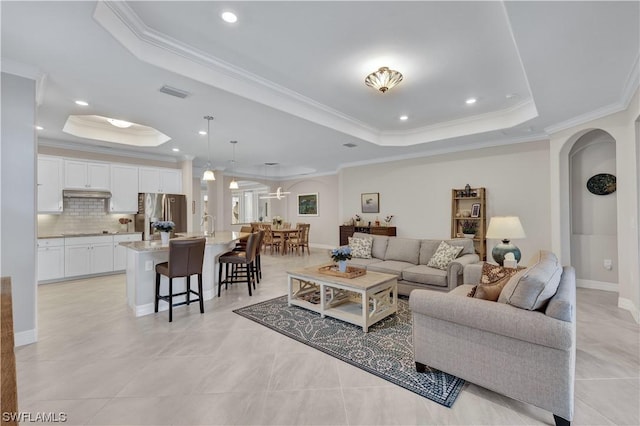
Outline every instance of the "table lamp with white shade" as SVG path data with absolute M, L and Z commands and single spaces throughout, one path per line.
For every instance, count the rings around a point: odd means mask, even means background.
M 499 265 L 503 266 L 506 253 L 513 253 L 515 260 L 519 262 L 521 258 L 521 253 L 518 247 L 510 243 L 510 239 L 521 239 L 526 237 L 522 224 L 517 216 L 495 216 L 490 219 L 489 226 L 486 235 L 486 239 L 499 239 L 503 241 L 493 248 L 492 253 L 493 258 Z

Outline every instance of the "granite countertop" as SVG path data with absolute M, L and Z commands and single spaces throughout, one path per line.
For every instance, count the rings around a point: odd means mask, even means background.
M 139 252 L 166 251 L 169 249 L 169 244 L 164 244 L 159 240 L 147 241 L 121 242 L 120 245 Z M 224 232 L 216 232 L 215 236 L 206 236 L 206 245 L 226 245 L 238 240 L 249 235 L 249 233 L 222 231 Z M 198 238 L 205 236 L 201 233 L 179 233 L 177 238 L 181 239 Z
M 122 231 L 111 231 L 105 232 L 99 231 L 101 232 L 71 232 L 55 234 L 48 234 L 38 235 L 38 239 L 56 238 L 75 237 L 95 236 L 112 235 L 142 234 L 139 232 L 130 231 L 132 232 Z

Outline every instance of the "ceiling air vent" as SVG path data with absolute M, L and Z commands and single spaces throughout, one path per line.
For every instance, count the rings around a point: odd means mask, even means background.
M 346 143 L 342 145 L 349 148 L 353 148 L 357 146 L 356 144 L 352 143 Z
M 186 98 L 190 93 L 180 89 L 178 89 L 167 85 L 163 85 L 159 90 L 163 93 L 173 96 L 181 98 Z

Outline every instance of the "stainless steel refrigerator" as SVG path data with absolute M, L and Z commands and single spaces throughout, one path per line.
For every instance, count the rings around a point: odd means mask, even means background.
M 183 232 L 187 232 L 187 208 L 185 195 L 175 194 L 143 193 L 138 193 L 138 212 L 135 216 L 135 230 L 138 232 L 143 232 L 143 240 L 160 239 L 159 233 L 155 233 L 151 226 L 152 222 L 170 220 L 175 223 L 175 233 Z

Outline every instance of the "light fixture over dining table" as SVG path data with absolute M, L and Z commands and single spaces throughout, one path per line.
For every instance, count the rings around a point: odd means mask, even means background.
M 204 119 L 207 120 L 207 128 L 208 150 L 208 160 L 207 164 L 206 169 L 203 174 L 203 181 L 215 181 L 215 176 L 211 164 L 211 160 L 210 137 L 210 122 L 215 118 L 212 116 L 204 116 Z

